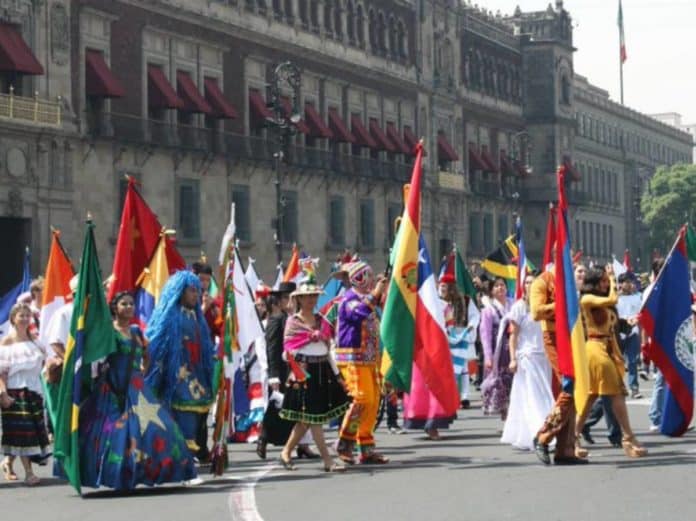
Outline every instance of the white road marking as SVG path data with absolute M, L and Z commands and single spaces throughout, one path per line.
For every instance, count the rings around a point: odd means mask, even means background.
M 276 463 L 270 462 L 244 479 L 244 483 L 237 489 L 232 491 L 229 496 L 228 501 L 232 521 L 264 521 L 257 507 L 255 493 L 255 488 L 258 482 L 277 467 Z

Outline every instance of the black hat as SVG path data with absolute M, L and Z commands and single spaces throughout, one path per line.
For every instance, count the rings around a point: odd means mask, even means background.
M 272 295 L 282 295 L 289 294 L 295 291 L 297 285 L 293 282 L 280 282 L 278 289 L 273 289 L 271 292 Z

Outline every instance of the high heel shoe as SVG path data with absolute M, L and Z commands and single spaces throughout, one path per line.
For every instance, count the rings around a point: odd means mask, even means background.
M 574 449 L 575 457 L 583 459 L 587 458 L 589 454 L 589 451 L 585 448 L 581 446 L 580 440 L 580 436 L 576 436 L 575 447 Z
M 624 436 L 622 440 L 622 446 L 625 453 L 627 457 L 634 458 L 645 457 L 648 453 L 647 449 L 639 444 L 635 436 Z

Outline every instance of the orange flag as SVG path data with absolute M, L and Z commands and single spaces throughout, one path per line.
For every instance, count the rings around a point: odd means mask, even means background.
M 72 300 L 72 292 L 69 284 L 71 279 L 75 273 L 69 258 L 62 246 L 60 242 L 60 232 L 57 230 L 53 230 L 50 251 L 45 273 L 44 289 L 42 295 L 42 305 L 40 315 L 40 339 L 46 346 L 45 337 L 49 321 L 53 314 L 68 301 Z
M 295 243 L 293 246 L 291 258 L 283 278 L 283 282 L 295 282 L 295 280 L 300 273 L 299 258 L 299 252 Z

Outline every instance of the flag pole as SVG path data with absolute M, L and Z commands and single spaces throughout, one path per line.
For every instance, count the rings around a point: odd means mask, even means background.
M 624 29 L 623 12 L 622 7 L 621 0 L 619 0 L 618 20 L 620 45 L 619 59 L 620 63 L 620 99 L 621 105 L 624 105 L 624 84 L 623 65 L 627 58 Z

